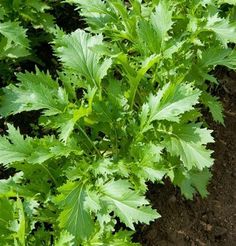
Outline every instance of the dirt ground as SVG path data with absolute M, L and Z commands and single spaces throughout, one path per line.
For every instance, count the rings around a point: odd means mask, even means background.
M 210 123 L 210 127 L 215 130 L 214 135 L 216 142 L 214 146 L 215 152 L 215 164 L 212 169 L 213 173 L 213 177 L 208 189 L 210 194 L 206 199 L 202 199 L 198 196 L 192 201 L 185 200 L 181 195 L 178 189 L 176 189 L 167 181 L 165 185 L 151 185 L 148 196 L 154 206 L 162 216 L 162 218 L 148 226 L 139 227 L 139 232 L 135 235 L 135 239 L 145 246 L 206 246 L 210 245 L 229 246 L 236 246 L 236 74 L 232 73 L 222 73 L 219 71 L 217 75 L 221 82 L 222 86 L 216 92 L 223 102 L 225 110 L 225 126 L 220 126 L 214 123 Z

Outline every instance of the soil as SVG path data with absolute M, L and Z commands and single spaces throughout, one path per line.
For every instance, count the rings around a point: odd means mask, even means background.
M 164 185 L 151 185 L 148 196 L 154 206 L 163 217 L 148 226 L 141 226 L 135 236 L 135 240 L 146 246 L 202 246 L 215 245 L 224 246 L 232 246 L 236 245 L 236 74 L 231 72 L 226 73 L 219 70 L 216 75 L 220 81 L 222 86 L 215 93 L 220 97 L 225 109 L 225 127 L 214 123 L 209 123 L 210 127 L 214 129 L 214 135 L 216 142 L 214 146 L 215 152 L 215 163 L 212 169 L 213 177 L 208 187 L 209 195 L 205 200 L 196 195 L 193 201 L 188 201 L 181 196 L 180 191 L 171 185 L 170 181 L 166 181 Z

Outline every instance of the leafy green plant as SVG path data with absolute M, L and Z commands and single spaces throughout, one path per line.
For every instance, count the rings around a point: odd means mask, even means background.
M 161 216 L 151 206 L 145 196 L 148 181 L 159 182 L 168 177 L 181 191 L 186 198 L 192 199 L 197 190 L 204 198 L 207 194 L 206 186 L 211 175 L 209 168 L 213 165 L 212 151 L 207 148 L 208 143 L 213 143 L 212 131 L 205 128 L 200 104 L 207 106 L 216 121 L 223 123 L 222 107 L 216 98 L 209 94 L 209 84 L 219 82 L 209 73 L 217 64 L 235 69 L 236 52 L 227 46 L 235 41 L 236 24 L 233 20 L 233 7 L 229 6 L 228 12 L 221 13 L 222 1 L 168 1 L 160 0 L 144 1 L 134 0 L 126 1 L 112 0 L 108 1 L 68 0 L 69 3 L 75 3 L 88 24 L 87 31 L 79 29 L 67 35 L 62 30 L 54 29 L 55 38 L 53 44 L 54 52 L 61 64 L 57 79 L 41 71 L 17 73 L 18 83 L 4 88 L 4 94 L 1 98 L 0 114 L 7 120 L 9 116 L 28 111 L 40 111 L 39 125 L 52 134 L 39 137 L 24 136 L 12 124 L 8 124 L 8 133 L 0 138 L 0 161 L 6 169 L 13 168 L 17 171 L 14 176 L 0 180 L 0 209 L 8 212 L 0 214 L 0 233 L 3 245 L 55 245 L 137 245 L 131 242 L 131 230 L 135 230 L 135 223 L 148 223 Z M 123 229 L 114 230 L 118 220 Z

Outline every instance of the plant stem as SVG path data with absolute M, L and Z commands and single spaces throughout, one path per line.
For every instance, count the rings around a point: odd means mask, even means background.
M 101 159 L 102 157 L 102 155 L 101 154 L 93 142 L 86 133 L 79 125 L 78 127 L 79 129 L 83 134 L 89 142 L 96 152 Z

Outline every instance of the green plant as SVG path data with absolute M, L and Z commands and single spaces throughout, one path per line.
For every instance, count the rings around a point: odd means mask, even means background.
M 114 230 L 118 220 L 134 231 L 136 222 L 149 223 L 160 216 L 150 205 L 145 196 L 147 189 L 147 181 L 162 182 L 163 177 L 169 177 L 172 182 L 179 187 L 186 198 L 192 199 L 197 190 L 204 198 L 207 194 L 206 186 L 211 175 L 209 169 L 213 165 L 212 151 L 207 148 L 207 144 L 214 142 L 211 131 L 205 128 L 200 103 L 208 107 L 216 121 L 223 123 L 222 107 L 215 97 L 209 94 L 209 83 L 218 83 L 216 79 L 209 73 L 218 64 L 234 69 L 236 65 L 236 54 L 234 49 L 228 48 L 228 43 L 235 43 L 236 24 L 233 20 L 233 7 L 227 5 L 228 11 L 221 11 L 223 1 L 160 1 L 118 0 L 100 1 L 70 0 L 66 2 L 77 4 L 88 25 L 87 32 L 79 29 L 69 35 L 58 29 L 54 30 L 55 38 L 53 44 L 55 53 L 62 65 L 57 78 L 53 79 L 49 74 L 36 69 L 35 73 L 26 72 L 17 74 L 19 84 L 6 86 L 1 101 L 0 113 L 4 117 L 38 109 L 41 113 L 39 124 L 45 129 L 51 130 L 51 134 L 40 137 L 23 136 L 13 125 L 8 124 L 8 135 L 0 137 L 0 162 L 7 168 L 15 168 L 16 175 L 0 181 L 0 209 L 8 212 L 0 214 L 0 233 L 3 245 L 52 245 L 133 245 L 130 230 Z

